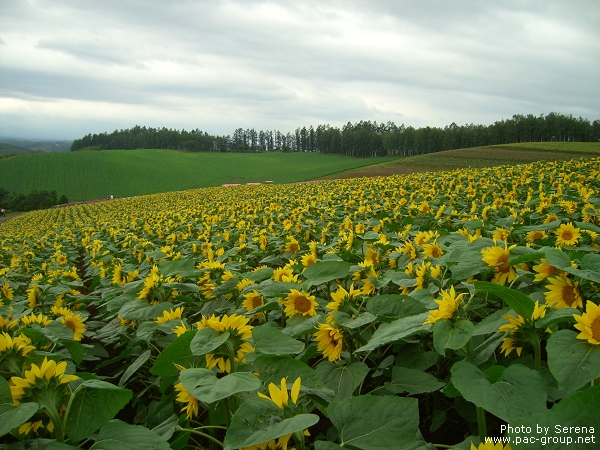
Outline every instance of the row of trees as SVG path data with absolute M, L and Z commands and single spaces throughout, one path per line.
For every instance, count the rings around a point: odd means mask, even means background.
M 600 122 L 556 113 L 545 115 L 515 115 L 510 119 L 497 121 L 488 126 L 471 124 L 459 126 L 454 123 L 445 127 L 407 127 L 403 124 L 399 126 L 392 122 L 382 123 L 363 121 L 353 124 L 349 122 L 341 128 L 324 125 L 297 128 L 294 133 L 283 133 L 278 130 L 259 131 L 239 128 L 230 136 L 214 136 L 197 129 L 193 131 L 151 128 L 136 126 L 130 129 L 116 130 L 111 133 L 90 134 L 73 142 L 71 150 L 137 149 L 162 148 L 196 152 L 203 151 L 229 152 L 290 151 L 332 153 L 354 156 L 413 155 L 462 148 L 523 142 L 558 141 L 600 141 Z
M 58 204 L 64 204 L 69 202 L 68 198 L 64 195 L 59 197 L 55 190 L 50 191 L 44 190 L 32 190 L 29 194 L 17 193 L 11 193 L 3 187 L 0 187 L 0 207 L 8 211 L 21 212 L 49 208 Z

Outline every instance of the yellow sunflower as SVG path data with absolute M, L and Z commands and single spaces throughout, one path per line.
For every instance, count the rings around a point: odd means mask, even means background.
M 45 316 L 41 313 L 36 316 L 33 312 L 29 316 L 25 316 L 20 319 L 22 324 L 25 326 L 28 326 L 34 324 L 38 324 L 44 327 L 45 327 L 51 323 L 52 323 L 52 320 Z
M 535 230 L 527 233 L 527 240 L 532 243 L 539 239 L 543 239 L 547 237 L 547 235 L 545 231 L 541 230 Z
M 273 276 L 272 277 L 274 281 L 281 282 L 287 281 L 292 278 L 293 278 L 293 269 L 289 267 L 286 267 L 282 268 L 275 268 L 273 272 Z
M 11 350 L 15 350 L 18 355 L 23 356 L 27 355 L 31 351 L 36 349 L 29 338 L 22 334 L 14 337 L 3 331 L 0 335 L 0 354 Z
M 517 277 L 516 272 L 512 266 L 510 266 L 508 262 L 510 250 L 517 245 L 512 246 L 507 248 L 506 245 L 504 248 L 496 246 L 487 248 L 481 251 L 483 258 L 481 259 L 491 267 L 494 267 L 495 274 L 492 280 L 492 282 L 503 285 L 507 282 L 513 282 Z
M 451 319 L 457 308 L 459 303 L 466 294 L 462 293 L 457 295 L 452 285 L 449 291 L 442 290 L 440 291 L 442 298 L 434 300 L 439 306 L 438 309 L 433 310 L 429 310 L 430 315 L 424 323 L 424 324 L 432 324 L 441 319 Z
M 188 420 L 198 415 L 199 411 L 199 404 L 198 399 L 192 396 L 186 388 L 180 382 L 175 385 L 175 388 L 178 393 L 176 399 L 177 402 L 186 404 L 181 411 L 185 411 Z
M 341 330 L 331 324 L 324 323 L 319 325 L 318 331 L 314 333 L 315 340 L 317 341 L 317 348 L 328 360 L 332 362 L 340 359 L 343 346 L 343 334 Z
M 68 314 L 59 318 L 60 321 L 73 331 L 74 335 L 73 340 L 77 341 L 81 341 L 86 330 L 83 317 L 79 314 L 74 314 L 71 312 Z
M 183 311 L 183 307 L 180 306 L 174 310 L 172 309 L 163 312 L 163 316 L 159 317 L 155 320 L 155 323 L 159 324 L 163 324 L 171 320 L 180 319 L 182 315 Z
M 354 285 L 352 284 L 349 292 L 345 290 L 342 286 L 338 286 L 338 288 L 335 292 L 331 293 L 331 298 L 334 300 L 326 305 L 326 308 L 335 311 L 339 311 L 341 306 L 345 300 L 349 300 L 356 297 L 361 295 L 362 292 L 361 289 L 354 289 Z
M 274 383 L 270 383 L 268 387 L 269 391 L 270 397 L 258 391 L 258 396 L 274 403 L 282 410 L 289 405 L 289 400 L 291 400 L 294 405 L 297 404 L 298 399 L 301 387 L 301 379 L 299 376 L 294 382 L 291 390 L 288 395 L 287 384 L 287 377 L 282 378 L 280 383 L 281 387 L 279 389 Z
M 290 293 L 283 302 L 285 306 L 284 312 L 289 317 L 299 314 L 306 316 L 315 316 L 317 303 L 314 296 L 299 291 L 295 289 L 291 289 Z
M 496 443 L 490 442 L 486 442 L 484 443 L 480 443 L 479 446 L 475 446 L 472 442 L 471 445 L 470 450 L 512 450 L 510 444 L 505 445 L 501 442 Z
M 579 290 L 579 283 L 571 280 L 565 274 L 559 275 L 561 276 L 548 278 L 550 284 L 545 287 L 549 290 L 544 293 L 547 304 L 557 309 L 568 308 L 575 308 L 583 306 L 581 294 Z
M 587 301 L 586 306 L 586 311 L 580 316 L 575 314 L 574 317 L 577 322 L 574 327 L 580 331 L 577 337 L 579 339 L 586 340 L 593 345 L 600 345 L 600 307 L 591 301 Z
M 317 262 L 318 258 L 312 253 L 307 253 L 301 257 L 301 262 L 304 267 L 307 267 Z
M 0 289 L 0 299 L 4 298 L 10 301 L 14 298 L 13 290 L 8 283 L 4 283 Z
M 542 258 L 540 264 L 533 266 L 533 270 L 537 273 L 536 274 L 533 281 L 537 282 L 541 281 L 550 276 L 558 273 L 558 269 L 548 263 L 546 259 Z
M 33 389 L 44 389 L 47 387 L 54 387 L 58 385 L 62 385 L 78 379 L 76 375 L 64 375 L 67 366 L 67 362 L 63 361 L 57 364 L 54 360 L 49 360 L 45 357 L 40 366 L 32 364 L 30 369 L 25 371 L 24 378 L 13 376 L 11 380 L 10 388 L 14 405 L 20 405 L 19 400 Z
M 213 315 L 209 318 L 203 317 L 201 321 L 196 324 L 198 329 L 209 327 L 220 333 L 229 332 L 230 336 L 227 342 L 217 349 L 214 354 L 205 354 L 207 366 L 210 369 L 217 367 L 223 372 L 227 373 L 231 372 L 232 362 L 228 356 L 221 356 L 229 353 L 229 350 L 232 346 L 234 350 L 234 362 L 245 362 L 245 355 L 255 350 L 248 341 L 252 336 L 252 331 L 253 327 L 249 324 L 249 319 L 243 316 L 235 314 L 225 315 L 219 318 Z
M 295 253 L 299 251 L 300 247 L 299 243 L 295 238 L 291 237 L 289 241 L 285 243 L 285 251 Z
M 556 241 L 556 245 L 565 245 L 576 246 L 579 239 L 581 237 L 580 230 L 574 226 L 570 221 L 568 224 L 561 224 L 559 228 L 553 232 L 557 237 Z
M 428 258 L 438 258 L 442 256 L 443 255 L 443 251 L 441 247 L 436 243 L 438 242 L 434 242 L 432 243 L 423 245 L 423 254 Z

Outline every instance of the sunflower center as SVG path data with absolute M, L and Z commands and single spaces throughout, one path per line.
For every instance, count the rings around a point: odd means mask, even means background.
M 594 321 L 592 322 L 591 327 L 592 336 L 596 341 L 600 342 L 600 316 L 596 317 Z
M 66 319 L 64 323 L 64 324 L 74 332 L 76 332 L 76 327 L 75 323 L 71 320 L 70 319 Z
M 506 273 L 510 271 L 510 267 L 508 263 L 508 255 L 503 255 L 498 258 L 498 263 L 500 264 L 496 267 L 499 272 Z
M 441 252 L 439 248 L 435 247 L 432 250 L 432 257 L 437 258 L 441 256 Z
M 562 239 L 565 241 L 569 241 L 573 239 L 573 234 L 571 231 L 567 230 L 564 230 L 562 234 Z
M 564 302 L 569 306 L 571 306 L 576 300 L 575 291 L 573 286 L 572 286 L 567 285 L 563 287 L 562 294 Z
M 304 313 L 308 312 L 311 308 L 311 303 L 308 298 L 307 298 L 303 296 L 298 296 L 295 300 L 295 309 L 300 312 Z
M 263 305 L 262 299 L 259 297 L 254 297 L 252 300 L 252 304 L 253 308 L 256 308 Z

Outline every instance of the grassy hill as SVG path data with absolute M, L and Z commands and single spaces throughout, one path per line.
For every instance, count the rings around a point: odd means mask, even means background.
M 453 150 L 401 158 L 372 165 L 368 167 L 353 169 L 321 178 L 323 179 L 350 178 L 365 176 L 374 176 L 446 170 L 469 167 L 486 167 L 510 164 L 520 164 L 543 160 L 564 160 L 574 158 L 600 156 L 600 143 L 538 142 L 524 143 L 469 148 Z
M 0 142 L 0 157 L 11 155 L 21 154 L 40 153 L 45 153 L 39 150 L 35 150 L 28 148 L 20 146 L 7 143 Z
M 29 193 L 32 189 L 45 190 L 54 190 L 74 201 L 104 198 L 110 194 L 123 197 L 220 185 L 226 183 L 262 182 L 269 180 L 279 183 L 285 183 L 309 180 L 346 170 L 387 161 L 393 158 L 373 158 L 363 159 L 313 153 L 283 153 L 277 152 L 252 154 L 244 153 L 187 153 L 170 150 L 105 150 L 107 151 L 54 153 L 17 156 L 0 160 L 0 186 L 12 192 Z

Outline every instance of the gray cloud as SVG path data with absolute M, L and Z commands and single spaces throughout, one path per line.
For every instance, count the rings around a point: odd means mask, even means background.
M 0 46 L 0 133 L 11 134 L 10 124 L 55 124 L 54 137 L 77 137 L 83 132 L 128 127 L 136 123 L 183 128 L 199 127 L 212 133 L 229 133 L 239 126 L 288 130 L 304 125 L 324 123 L 338 125 L 363 119 L 402 122 L 416 126 L 454 123 L 488 123 L 519 113 L 546 113 L 553 111 L 595 119 L 600 117 L 600 88 L 595 79 L 600 71 L 600 31 L 600 3 L 582 1 L 504 1 L 498 2 L 425 0 L 420 2 L 375 0 L 371 1 L 202 1 L 66 0 L 44 3 L 8 0 L 3 8 L 3 38 L 11 44 Z

